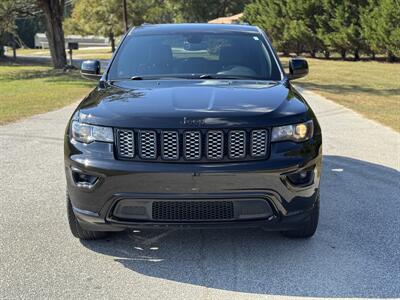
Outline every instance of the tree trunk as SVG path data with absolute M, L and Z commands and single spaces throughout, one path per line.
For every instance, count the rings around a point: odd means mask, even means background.
M 359 49 L 355 49 L 354 54 L 354 59 L 355 61 L 359 61 L 360 60 Z
M 4 49 L 4 45 L 0 40 L 0 58 L 4 58 L 5 56 Z
M 341 50 L 340 52 L 342 60 L 345 60 L 346 58 L 346 50 L 342 49 Z
M 13 58 L 15 61 L 17 57 L 16 56 L 16 46 L 17 46 L 15 37 L 13 35 L 12 38 L 12 43 L 11 41 L 12 45 L 13 54 Z
M 314 49 L 312 50 L 311 50 L 310 54 L 312 58 L 315 58 L 316 56 L 316 50 Z
M 46 34 L 49 44 L 50 52 L 53 65 L 55 69 L 61 69 L 65 67 L 67 63 L 65 48 L 65 44 L 64 33 L 62 26 L 62 22 L 64 9 L 64 0 L 37 0 L 39 6 L 43 11 L 45 16 L 46 30 Z
M 373 50 L 371 53 L 372 58 L 370 59 L 375 60 L 376 58 L 375 53 Z
M 387 53 L 387 61 L 390 62 L 395 62 L 395 60 L 396 60 L 394 55 L 392 51 L 388 50 Z
M 304 50 L 304 48 L 302 44 L 300 43 L 296 43 L 296 56 L 301 56 L 303 54 Z
M 226 10 L 229 3 L 228 3 L 229 1 L 227 0 L 223 0 L 217 11 L 217 13 L 216 18 L 224 16 L 226 16 Z
M 324 57 L 327 59 L 331 58 L 330 57 L 330 51 L 325 50 L 324 53 Z
M 129 28 L 128 22 L 127 9 L 127 4 L 126 0 L 123 0 L 123 16 L 124 22 L 125 32 L 127 32 Z
M 111 44 L 111 48 L 113 54 L 115 51 L 115 40 L 114 33 L 112 32 L 110 32 L 109 37 Z

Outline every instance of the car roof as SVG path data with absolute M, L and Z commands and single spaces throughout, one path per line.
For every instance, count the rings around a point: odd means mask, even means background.
M 140 26 L 131 29 L 130 34 L 134 32 L 136 35 L 137 33 L 144 34 L 172 33 L 197 32 L 211 32 L 209 33 L 218 32 L 240 32 L 257 33 L 259 32 L 258 27 L 249 25 L 241 24 L 219 24 L 197 23 L 183 23 L 179 24 L 144 24 Z

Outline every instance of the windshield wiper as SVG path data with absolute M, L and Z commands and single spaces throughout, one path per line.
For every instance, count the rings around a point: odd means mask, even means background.
M 130 80 L 156 80 L 161 79 L 159 80 L 166 79 L 210 79 L 235 80 L 239 79 L 258 80 L 262 80 L 264 81 L 268 79 L 266 79 L 261 77 L 257 77 L 246 75 L 239 75 L 217 74 L 198 74 L 182 75 L 176 74 L 178 75 L 149 75 L 145 76 L 135 75 L 131 77 L 130 76 Z
M 178 75 L 157 75 L 143 76 L 135 75 L 131 77 L 130 76 L 130 80 L 150 80 L 167 79 L 190 79 L 193 77 Z
M 203 74 L 198 77 L 201 79 L 215 79 L 217 78 L 213 75 L 209 74 Z
M 143 77 L 135 75 L 136 76 L 133 76 L 129 79 L 132 80 L 143 80 Z
M 259 80 L 267 80 L 264 78 L 256 77 L 252 76 L 242 75 L 233 75 L 215 74 L 203 74 L 197 77 L 200 79 L 233 79 L 231 80 L 238 79 L 242 79 Z

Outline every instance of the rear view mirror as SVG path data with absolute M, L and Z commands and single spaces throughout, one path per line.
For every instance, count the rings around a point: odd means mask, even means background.
M 289 60 L 289 76 L 288 74 L 289 79 L 293 80 L 296 79 L 301 78 L 307 75 L 309 71 L 308 64 L 308 62 L 303 58 L 294 58 Z
M 89 79 L 94 80 L 98 80 L 101 78 L 100 69 L 101 71 L 101 66 L 100 61 L 96 60 L 86 60 L 88 61 L 83 61 L 81 67 L 81 75 L 86 78 Z

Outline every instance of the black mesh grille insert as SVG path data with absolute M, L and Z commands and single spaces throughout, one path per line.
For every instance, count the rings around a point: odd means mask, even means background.
M 155 201 L 152 205 L 152 216 L 153 220 L 164 221 L 201 221 L 224 220 L 232 220 L 234 217 L 233 201 Z
M 117 135 L 119 147 L 118 148 L 118 152 L 121 157 L 132 158 L 134 155 L 135 149 L 134 136 L 133 131 L 129 130 L 117 130 Z
M 165 130 L 159 129 L 115 129 L 116 142 L 115 144 L 117 157 L 126 160 L 140 160 L 163 161 L 188 162 L 220 162 L 232 160 L 253 160 L 266 159 L 268 156 L 270 142 L 268 129 L 249 129 L 215 130 L 201 129 L 194 130 L 178 129 Z
M 224 135 L 222 131 L 220 131 L 212 130 L 207 133 L 207 158 L 211 160 L 219 160 L 223 158 L 224 154 Z

